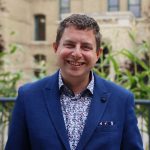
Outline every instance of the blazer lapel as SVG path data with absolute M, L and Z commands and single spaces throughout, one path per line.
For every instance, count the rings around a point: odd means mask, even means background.
M 106 89 L 106 88 L 103 83 L 101 79 L 98 79 L 95 75 L 95 84 L 93 98 L 91 101 L 91 104 L 88 116 L 86 122 L 83 132 L 83 133 L 78 144 L 76 149 L 78 150 L 82 150 L 89 140 L 97 126 L 98 126 L 98 124 L 104 112 L 104 111 L 106 108 L 108 102 L 108 98 L 110 94 Z
M 47 109 L 50 117 L 60 138 L 66 149 L 66 150 L 70 150 L 69 141 L 68 142 L 67 132 L 66 130 L 64 121 L 62 112 L 61 108 L 60 99 L 60 95 L 58 85 L 58 73 L 55 74 L 55 75 L 50 78 L 50 82 L 48 83 L 46 87 L 43 91 L 44 91 L 45 100 Z

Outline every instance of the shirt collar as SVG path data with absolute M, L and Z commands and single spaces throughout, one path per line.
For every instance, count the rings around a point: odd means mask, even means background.
M 91 73 L 91 80 L 88 85 L 86 89 L 90 91 L 91 93 L 92 94 L 93 94 L 94 88 L 94 76 L 92 70 Z M 62 87 L 66 86 L 63 81 L 62 79 L 61 70 L 59 70 L 59 81 L 58 79 L 59 83 L 59 89 L 60 91 Z

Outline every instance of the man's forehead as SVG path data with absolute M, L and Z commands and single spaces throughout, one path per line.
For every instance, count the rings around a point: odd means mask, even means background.
M 67 29 L 72 29 L 84 31 L 93 31 L 94 34 L 94 29 L 87 27 L 84 28 L 80 26 L 74 25 L 69 25 L 65 27 L 65 31 Z

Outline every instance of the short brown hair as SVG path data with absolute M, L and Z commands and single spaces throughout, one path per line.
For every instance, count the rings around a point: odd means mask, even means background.
M 86 15 L 78 14 L 72 14 L 72 15 L 66 18 L 61 22 L 60 23 L 57 30 L 56 41 L 56 42 L 58 45 L 60 41 L 64 32 L 65 28 L 69 27 L 70 26 L 75 26 L 77 29 L 82 30 L 88 29 L 89 30 L 93 30 L 94 34 L 95 34 L 96 44 L 96 50 L 100 50 L 99 49 L 101 45 L 101 38 L 100 29 L 97 22 L 92 18 Z

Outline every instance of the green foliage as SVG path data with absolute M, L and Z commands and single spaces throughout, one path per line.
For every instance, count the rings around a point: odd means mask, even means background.
M 101 56 L 100 60 L 100 64 L 94 68 L 94 71 L 100 76 L 105 78 L 109 80 L 113 80 L 116 83 L 120 85 L 133 92 L 135 96 L 136 99 L 145 99 L 150 100 L 150 45 L 149 43 L 144 41 L 142 44 L 138 45 L 135 44 L 135 50 L 133 50 L 123 49 L 117 52 L 113 52 L 110 48 L 108 53 L 103 60 L 104 56 Z M 150 133 L 150 127 L 149 112 L 148 107 L 144 106 L 138 106 L 136 110 L 137 115 L 139 115 L 143 114 L 145 122 L 147 128 L 146 132 Z M 126 64 L 123 69 L 118 59 L 119 58 L 124 59 Z M 109 74 L 105 69 L 106 65 L 110 67 L 113 73 L 113 78 L 111 75 L 111 71 Z M 130 37 L 135 41 L 135 35 L 130 34 Z
M 11 49 L 7 50 L 0 51 L 0 69 L 1 67 L 0 72 L 0 97 L 15 97 L 16 95 L 16 87 L 17 83 L 20 79 L 21 77 L 21 73 L 18 71 L 14 73 L 9 71 L 5 71 L 5 69 L 3 68 L 5 57 L 8 57 L 12 55 L 18 50 L 18 46 L 16 44 L 12 44 L 8 47 Z
M 38 75 L 35 75 L 32 79 L 32 81 L 36 81 L 45 77 L 46 77 L 47 73 L 46 68 L 46 64 L 45 60 L 41 60 L 43 61 L 35 62 L 38 66 L 38 68 L 36 68 L 37 74 Z
M 94 70 L 98 75 L 105 78 L 109 80 L 113 80 L 116 83 L 130 90 L 135 94 L 135 98 L 138 99 L 150 99 L 150 52 L 150 42 L 145 42 L 138 46 L 136 48 L 137 51 L 138 49 L 139 53 L 133 50 L 129 50 L 124 48 L 119 51 L 116 52 L 112 51 L 110 45 L 109 48 L 109 53 L 105 56 L 105 60 L 102 53 L 102 55 L 100 59 L 100 64 L 95 67 Z M 119 62 L 117 58 L 121 58 L 124 59 L 125 62 L 124 66 Z M 105 70 L 106 66 L 109 66 L 113 71 L 109 73 Z M 143 51 L 143 53 L 141 56 L 141 52 L 140 47 Z M 113 77 L 112 78 L 111 73 L 113 73 Z
M 16 86 L 18 81 L 19 81 L 21 77 L 21 73 L 19 71 L 15 72 L 15 73 L 8 70 L 7 72 L 4 67 L 5 64 L 5 61 L 6 57 L 8 58 L 14 54 L 18 50 L 18 46 L 16 44 L 12 44 L 10 45 L 8 50 L 5 49 L 4 46 L 2 38 L 2 36 L 1 35 L 0 46 L 0 97 L 15 97 L 17 95 Z M 12 103 L 0 103 L 0 138 L 3 139 L 5 135 L 4 131 L 6 126 L 7 126 L 10 118 L 10 112 L 13 107 L 14 104 Z M 0 143 L 3 144 L 0 147 L 1 148 L 2 148 L 4 143 Z M 10 61 L 9 63 L 11 63 Z
M 17 82 L 20 78 L 20 73 L 16 73 L 4 72 L 6 73 L 1 73 L 0 76 L 0 97 L 15 97 L 16 95 L 16 86 Z

